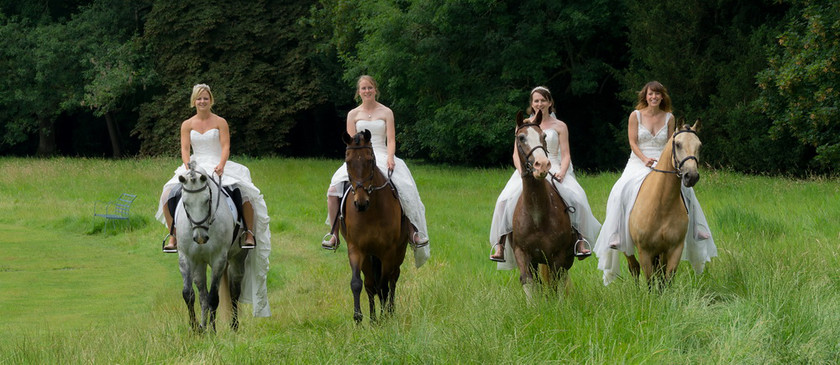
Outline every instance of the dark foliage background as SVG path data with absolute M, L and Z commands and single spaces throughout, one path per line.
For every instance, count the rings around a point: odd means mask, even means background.
M 510 166 L 513 115 L 527 106 L 528 93 L 536 84 L 549 87 L 555 97 L 559 116 L 570 128 L 572 157 L 576 166 L 590 171 L 621 168 L 629 154 L 625 127 L 638 90 L 646 81 L 659 80 L 669 88 L 678 118 L 703 119 L 704 163 L 745 172 L 783 174 L 833 173 L 840 163 L 840 132 L 838 125 L 837 59 L 840 52 L 840 4 L 825 0 L 618 1 L 494 0 L 320 0 L 195 2 L 152 0 L 0 1 L 0 131 L 0 154 L 114 156 L 178 154 L 178 124 L 193 113 L 188 104 L 192 84 L 210 83 L 216 98 L 215 111 L 231 124 L 233 154 L 341 157 L 345 112 L 353 107 L 354 80 L 361 74 L 371 74 L 380 82 L 381 100 L 396 112 L 399 156 L 441 163 L 486 166 Z

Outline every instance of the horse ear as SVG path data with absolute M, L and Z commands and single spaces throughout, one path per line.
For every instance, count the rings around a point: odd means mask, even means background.
M 516 116 L 516 123 L 517 127 L 520 127 L 523 123 L 523 114 L 521 110 L 519 110 Z
M 537 125 L 541 124 L 542 119 L 543 117 L 542 112 L 540 109 L 537 113 L 533 122 L 533 124 L 537 124 Z
M 701 127 L 701 119 L 698 118 L 695 122 L 693 126 L 691 127 L 695 132 L 699 132 L 699 131 Z
M 368 130 L 366 128 L 363 132 L 364 137 L 365 141 L 368 141 L 368 143 L 371 139 L 371 132 Z
M 342 140 L 346 145 L 350 145 L 352 142 L 352 138 L 345 130 L 342 135 Z

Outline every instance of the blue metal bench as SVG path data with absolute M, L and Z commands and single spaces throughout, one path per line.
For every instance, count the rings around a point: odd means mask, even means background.
M 108 225 L 110 224 L 116 226 L 116 221 L 126 221 L 130 228 L 130 208 L 133 202 L 136 198 L 136 195 L 124 193 L 119 198 L 108 202 L 96 202 L 94 208 L 94 217 L 101 217 L 105 219 L 104 233 L 107 233 Z

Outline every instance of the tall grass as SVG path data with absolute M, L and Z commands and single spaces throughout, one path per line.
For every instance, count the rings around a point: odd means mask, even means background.
M 361 326 L 353 323 L 346 245 L 334 254 L 320 249 L 319 240 L 326 231 L 325 188 L 338 160 L 288 159 L 238 159 L 250 167 L 256 184 L 264 191 L 271 217 L 272 249 L 268 286 L 273 315 L 267 319 L 254 319 L 246 307 L 239 332 L 233 333 L 222 320 L 216 334 L 194 335 L 188 327 L 176 257 L 159 253 L 165 229 L 153 219 L 161 186 L 177 165 L 176 159 L 101 160 L 60 158 L 43 160 L 4 158 L 0 160 L 0 343 L 0 363 L 546 363 L 840 363 L 840 246 L 840 185 L 836 179 L 796 180 L 744 175 L 720 171 L 704 171 L 696 190 L 714 232 L 719 254 L 699 277 L 683 263 L 672 286 L 663 293 L 650 291 L 626 277 L 604 288 L 595 257 L 576 263 L 571 272 L 572 290 L 564 297 L 542 292 L 532 306 L 527 306 L 515 271 L 498 271 L 487 258 L 489 225 L 495 199 L 512 171 L 508 169 L 471 169 L 409 163 L 426 205 L 433 255 L 426 265 L 416 270 L 409 252 L 398 286 L 395 315 L 372 325 L 367 317 Z M 93 202 L 113 199 L 123 192 L 139 194 L 132 209 L 132 225 L 103 233 L 103 222 L 92 220 Z M 603 219 L 607 195 L 618 174 L 578 174 L 597 218 Z

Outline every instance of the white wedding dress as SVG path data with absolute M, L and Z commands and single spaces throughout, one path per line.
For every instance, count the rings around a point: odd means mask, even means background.
M 604 285 L 608 285 L 620 274 L 621 266 L 620 252 L 628 256 L 635 254 L 635 249 L 627 225 L 630 214 L 642 183 L 647 175 L 654 170 L 644 165 L 643 161 L 631 152 L 630 157 L 620 178 L 614 185 L 608 198 L 605 219 L 593 251 L 599 259 L 598 268 L 603 271 Z M 682 260 L 688 260 L 698 274 L 702 273 L 705 263 L 718 254 L 705 216 L 697 199 L 693 189 L 681 185 L 681 191 L 687 207 L 689 220 Z M 666 114 L 666 124 L 654 135 L 643 126 L 641 112 L 637 110 L 636 114 L 638 122 L 638 146 L 645 156 L 658 159 L 670 137 L 668 133 L 668 122 L 671 118 L 671 113 Z M 609 248 L 610 242 L 618 242 L 618 249 Z M 708 239 L 700 239 L 701 232 L 709 235 Z
M 239 300 L 253 305 L 253 315 L 257 317 L 267 317 L 271 315 L 267 294 L 266 280 L 269 267 L 269 256 L 271 249 L 269 225 L 269 218 L 265 201 L 260 191 L 252 182 L 249 169 L 245 166 L 232 161 L 227 161 L 224 169 L 221 186 L 234 186 L 240 189 L 244 201 L 250 202 L 253 207 L 254 213 L 255 227 L 250 227 L 254 234 L 257 245 L 249 254 L 246 260 L 245 273 L 241 294 Z M 218 129 L 211 129 L 202 134 L 194 130 L 190 132 L 190 137 L 193 154 L 190 160 L 195 162 L 208 173 L 212 173 L 220 161 L 222 152 Z M 188 170 L 182 165 L 175 170 L 174 175 L 164 186 L 156 216 L 159 221 L 166 225 L 163 209 L 164 204 L 168 198 L 169 190 L 181 184 L 177 178 Z
M 421 201 L 417 187 L 409 169 L 402 159 L 394 157 L 395 165 L 391 178 L 398 192 L 401 205 L 404 213 L 411 223 L 416 227 L 417 231 L 429 237 L 425 215 L 425 207 Z M 360 120 L 356 122 L 356 131 L 370 130 L 371 134 L 371 141 L 377 165 L 383 174 L 387 175 L 387 162 L 388 152 L 386 142 L 386 124 L 383 119 L 371 120 Z M 343 192 L 340 185 L 349 180 L 345 162 L 333 175 L 327 195 L 339 197 Z M 430 244 L 414 250 L 415 266 L 420 268 L 430 256 Z M 327 217 L 326 224 L 331 225 L 332 223 Z
M 568 206 L 574 207 L 575 212 L 569 212 L 573 227 L 585 238 L 592 243 L 598 236 L 601 225 L 593 215 L 586 194 L 576 179 L 571 161 L 562 183 L 551 180 Z M 515 170 L 497 200 L 490 229 L 490 242 L 491 248 L 499 243 L 502 236 L 512 232 L 512 223 L 514 210 L 522 192 L 522 179 L 520 173 Z M 550 171 L 552 175 L 559 171 L 561 163 L 559 137 L 555 129 L 547 129 L 546 134 L 546 145 L 549 152 L 549 158 L 552 167 Z M 517 268 L 511 244 L 506 241 L 504 256 L 507 261 L 497 263 L 497 270 L 508 270 Z

